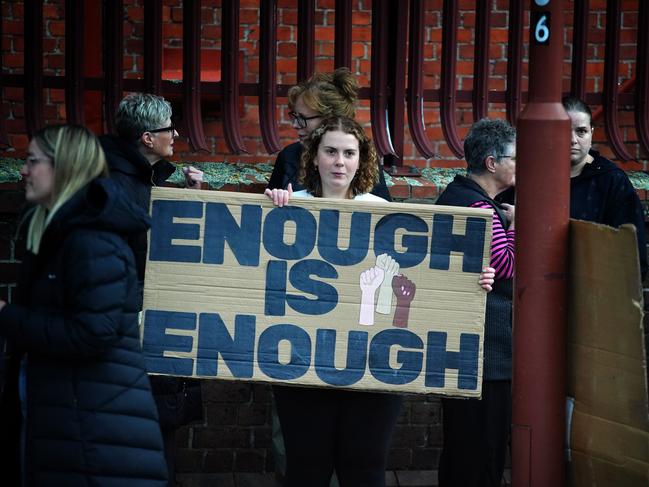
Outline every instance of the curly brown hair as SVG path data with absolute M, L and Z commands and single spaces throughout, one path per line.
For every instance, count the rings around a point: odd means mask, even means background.
M 322 139 L 325 133 L 332 131 L 340 131 L 344 133 L 353 135 L 359 142 L 359 163 L 358 168 L 349 188 L 348 198 L 352 198 L 357 195 L 370 192 L 374 187 L 379 179 L 378 158 L 373 142 L 366 134 L 362 127 L 353 119 L 345 117 L 332 117 L 324 120 L 322 124 L 312 132 L 306 142 L 300 159 L 299 182 L 312 194 L 317 197 L 322 197 L 322 187 L 320 175 L 314 163 Z
M 289 108 L 293 110 L 297 99 L 302 95 L 304 104 L 312 110 L 324 117 L 343 116 L 354 119 L 357 99 L 358 83 L 347 67 L 341 67 L 330 73 L 315 73 L 308 79 L 292 87 L 288 91 Z

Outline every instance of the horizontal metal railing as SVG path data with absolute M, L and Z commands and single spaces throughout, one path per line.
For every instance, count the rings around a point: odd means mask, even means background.
M 225 140 L 232 153 L 247 152 L 241 133 L 239 102 L 241 96 L 258 96 L 260 135 L 267 152 L 272 153 L 281 149 L 276 116 L 277 97 L 285 96 L 289 86 L 277 83 L 276 61 L 277 53 L 278 6 L 276 0 L 260 0 L 260 71 L 257 83 L 242 83 L 239 78 L 239 0 L 222 1 L 221 81 L 201 81 L 201 0 L 183 0 L 183 78 L 180 83 L 162 80 L 163 35 L 162 1 L 144 0 L 143 73 L 142 79 L 126 79 L 123 70 L 123 0 L 104 0 L 101 41 L 103 56 L 103 76 L 84 76 L 83 40 L 84 0 L 65 0 L 65 76 L 45 75 L 43 69 L 43 0 L 24 0 L 24 74 L 0 74 L 0 87 L 23 87 L 24 93 L 25 129 L 30 135 L 43 125 L 44 88 L 64 88 L 67 121 L 84 123 L 84 91 L 100 91 L 103 96 L 103 122 L 106 130 L 113 130 L 115 109 L 124 91 L 146 91 L 181 98 L 184 128 L 194 150 L 208 150 L 202 122 L 202 104 L 207 99 L 219 99 Z M 444 0 L 442 13 L 441 72 L 439 89 L 424 89 L 423 77 L 425 61 L 425 0 L 374 0 L 372 4 L 371 77 L 370 86 L 360 90 L 361 99 L 369 99 L 373 136 L 379 153 L 398 165 L 403 162 L 405 114 L 410 135 L 419 154 L 426 159 L 436 157 L 434 142 L 429 138 L 424 124 L 425 102 L 438 104 L 444 140 L 455 155 L 462 158 L 463 150 L 455 120 L 459 103 L 471 103 L 473 118 L 478 119 L 488 115 L 490 103 L 502 104 L 509 122 L 514 123 L 526 99 L 521 87 L 523 78 L 524 20 L 529 1 L 509 0 L 506 86 L 505 90 L 489 90 L 491 2 L 476 2 L 475 17 L 473 88 L 459 91 L 457 84 L 458 20 L 458 1 Z M 607 137 L 613 150 L 620 160 L 634 159 L 622 137 L 617 114 L 620 104 L 634 107 L 638 142 L 645 153 L 649 153 L 649 36 L 647 29 L 637 28 L 635 88 L 632 93 L 619 93 L 618 77 L 621 0 L 607 0 L 603 94 L 586 91 L 589 5 L 588 0 L 574 0 L 573 52 L 570 92 L 591 104 L 602 105 Z M 298 14 L 297 57 L 297 80 L 305 79 L 314 71 L 315 62 L 316 0 L 295 0 Z M 352 0 L 335 0 L 334 66 L 349 66 L 352 62 Z M 639 1 L 638 26 L 649 26 L 649 2 Z M 0 118 L 0 144 L 8 141 L 4 120 Z

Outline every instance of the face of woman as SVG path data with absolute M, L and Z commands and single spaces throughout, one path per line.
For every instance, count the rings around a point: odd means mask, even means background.
M 593 131 L 589 114 L 578 111 L 568 111 L 571 122 L 571 147 L 570 158 L 572 166 L 576 166 L 585 161 L 592 144 L 592 137 Z
M 319 113 L 308 107 L 304 102 L 302 94 L 297 99 L 293 107 L 293 112 L 296 116 L 292 118 L 292 125 L 294 129 L 296 129 L 300 141 L 303 142 L 308 138 L 312 131 L 319 127 L 322 122 L 322 118 Z
M 495 172 L 494 176 L 499 184 L 499 187 L 504 190 L 514 186 L 515 184 L 516 154 L 516 148 L 515 144 L 510 144 L 507 148 L 506 154 L 498 159 L 495 166 Z
M 49 208 L 51 203 L 54 185 L 54 172 L 53 161 L 43 152 L 33 138 L 28 147 L 28 153 L 24 163 L 20 171 L 21 176 L 25 182 L 26 200 Z
M 322 196 L 341 199 L 348 198 L 350 185 L 358 169 L 359 163 L 359 142 L 355 136 L 341 131 L 330 131 L 325 133 L 320 142 L 314 163 L 319 173 L 322 185 Z
M 152 147 L 149 148 L 153 153 L 161 158 L 170 158 L 173 154 L 173 146 L 175 138 L 179 135 L 172 124 L 170 117 L 153 133 L 151 133 L 151 137 Z M 167 126 L 169 130 L 161 130 Z

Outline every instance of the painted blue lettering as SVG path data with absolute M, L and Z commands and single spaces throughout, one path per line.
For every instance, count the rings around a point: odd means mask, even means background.
M 206 210 L 204 237 L 204 249 L 203 262 L 211 264 L 223 264 L 225 243 L 227 242 L 238 263 L 243 266 L 258 266 L 260 257 L 261 223 L 262 209 L 260 205 L 241 205 L 241 225 L 237 224 L 227 205 L 223 203 L 207 203 Z
M 313 215 L 307 210 L 303 208 L 291 206 L 275 208 L 268 213 L 264 220 L 263 241 L 266 251 L 276 258 L 284 260 L 299 260 L 304 258 L 312 252 L 315 245 L 316 239 L 317 224 Z M 285 229 L 285 224 L 290 221 L 294 222 L 296 227 L 295 232 L 295 241 L 291 244 L 284 243 Z
M 357 264 L 363 260 L 367 254 L 369 243 L 371 219 L 371 214 L 362 212 L 352 212 L 349 242 L 346 250 L 342 250 L 338 246 L 340 212 L 337 210 L 321 210 L 320 213 L 318 233 L 318 251 L 321 257 L 334 265 L 349 266 Z
M 458 371 L 458 389 L 476 390 L 478 379 L 477 375 L 478 371 L 479 334 L 464 333 L 460 334 L 460 348 L 458 352 L 446 350 L 447 332 L 428 332 L 428 338 L 426 368 L 425 386 L 441 388 L 445 386 L 446 369 L 454 369 Z
M 433 228 L 430 253 L 430 269 L 448 270 L 450 265 L 450 251 L 463 252 L 462 272 L 481 273 L 482 264 L 485 236 L 485 219 L 470 217 L 466 219 L 466 226 L 465 235 L 457 235 L 452 233 L 454 216 L 445 214 L 435 214 L 433 220 Z
M 403 234 L 401 245 L 406 248 L 406 252 L 397 252 L 395 248 L 395 235 L 397 229 L 402 228 L 410 232 L 417 232 L 428 233 L 428 227 L 424 220 L 416 216 L 403 213 L 395 213 L 382 217 L 376 225 L 374 237 L 374 251 L 376 256 L 386 253 L 393 257 L 399 264 L 401 268 L 406 268 L 415 266 L 422 262 L 426 255 L 427 249 L 427 241 L 428 237 L 425 235 L 415 235 Z
M 196 373 L 200 376 L 218 377 L 218 359 L 219 353 L 233 376 L 239 378 L 251 378 L 253 374 L 253 367 L 255 336 L 255 316 L 249 315 L 236 315 L 235 320 L 234 333 L 232 337 L 219 314 L 211 313 L 201 313 L 199 317 L 199 332 Z
M 314 295 L 317 299 L 310 299 L 306 297 L 297 295 L 288 295 L 286 299 L 290 307 L 294 310 L 302 314 L 311 315 L 320 315 L 328 313 L 336 307 L 338 300 L 338 294 L 336 288 L 328 283 L 312 279 L 312 275 L 322 278 L 330 278 L 334 279 L 338 277 L 336 269 L 330 264 L 323 261 L 312 259 L 305 259 L 294 264 L 291 269 L 289 275 L 289 279 L 293 287 L 298 290 Z
M 287 263 L 284 261 L 277 261 L 271 260 L 267 263 L 266 274 L 265 305 L 264 312 L 266 316 L 285 316 L 287 270 Z
M 354 331 L 349 331 L 347 342 L 347 352 L 346 367 L 342 369 L 335 368 L 336 337 L 337 331 L 332 329 L 318 329 L 317 331 L 314 364 L 316 373 L 321 380 L 327 384 L 335 386 L 349 386 L 354 384 L 362 378 L 366 369 L 368 334 L 367 332 Z
M 377 333 L 370 343 L 368 364 L 371 374 L 378 380 L 386 384 L 400 385 L 410 383 L 418 377 L 422 369 L 423 352 L 399 350 L 396 356 L 396 361 L 402 366 L 394 370 L 390 365 L 390 353 L 391 347 L 396 345 L 400 347 L 423 350 L 424 344 L 420 337 L 410 331 L 402 329 L 389 329 Z
M 300 327 L 289 324 L 278 324 L 270 327 L 263 331 L 259 337 L 257 362 L 261 371 L 270 378 L 282 380 L 291 380 L 303 376 L 308 370 L 311 360 L 311 340 L 308 333 Z M 284 365 L 279 359 L 279 343 L 283 340 L 289 341 L 291 349 L 290 361 Z
M 167 329 L 188 330 L 194 330 L 196 326 L 196 314 L 192 313 L 155 310 L 146 310 L 144 319 L 143 348 L 145 356 L 145 362 L 148 372 L 174 375 L 189 376 L 193 375 L 193 358 L 164 357 L 164 351 L 183 352 L 191 352 L 193 347 L 193 338 L 189 336 L 170 335 L 165 333 Z
M 149 259 L 153 261 L 182 262 L 188 262 L 197 263 L 201 261 L 201 245 L 176 245 L 172 244 L 173 239 L 200 240 L 200 228 L 199 224 L 179 223 L 174 223 L 174 217 L 183 218 L 203 218 L 203 203 L 194 201 L 154 200 L 152 206 L 152 222 L 150 236 L 150 242 Z

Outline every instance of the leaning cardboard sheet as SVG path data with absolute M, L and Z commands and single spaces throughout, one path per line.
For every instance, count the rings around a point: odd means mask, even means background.
M 610 486 L 621 487 L 649 486 L 649 415 L 643 327 L 643 302 L 635 232 L 633 225 L 624 225 L 618 230 L 602 225 L 579 221 L 571 221 L 569 329 L 567 335 L 568 373 L 568 415 L 567 444 L 569 484 L 573 487 Z
M 491 212 L 467 208 L 312 199 L 293 199 L 289 207 L 277 208 L 262 195 L 155 188 L 152 195 L 151 212 L 153 221 L 150 233 L 144 300 L 143 346 L 149 371 L 154 374 L 272 382 L 311 386 L 481 397 L 485 294 L 477 283 L 480 270 L 488 263 L 491 234 Z

